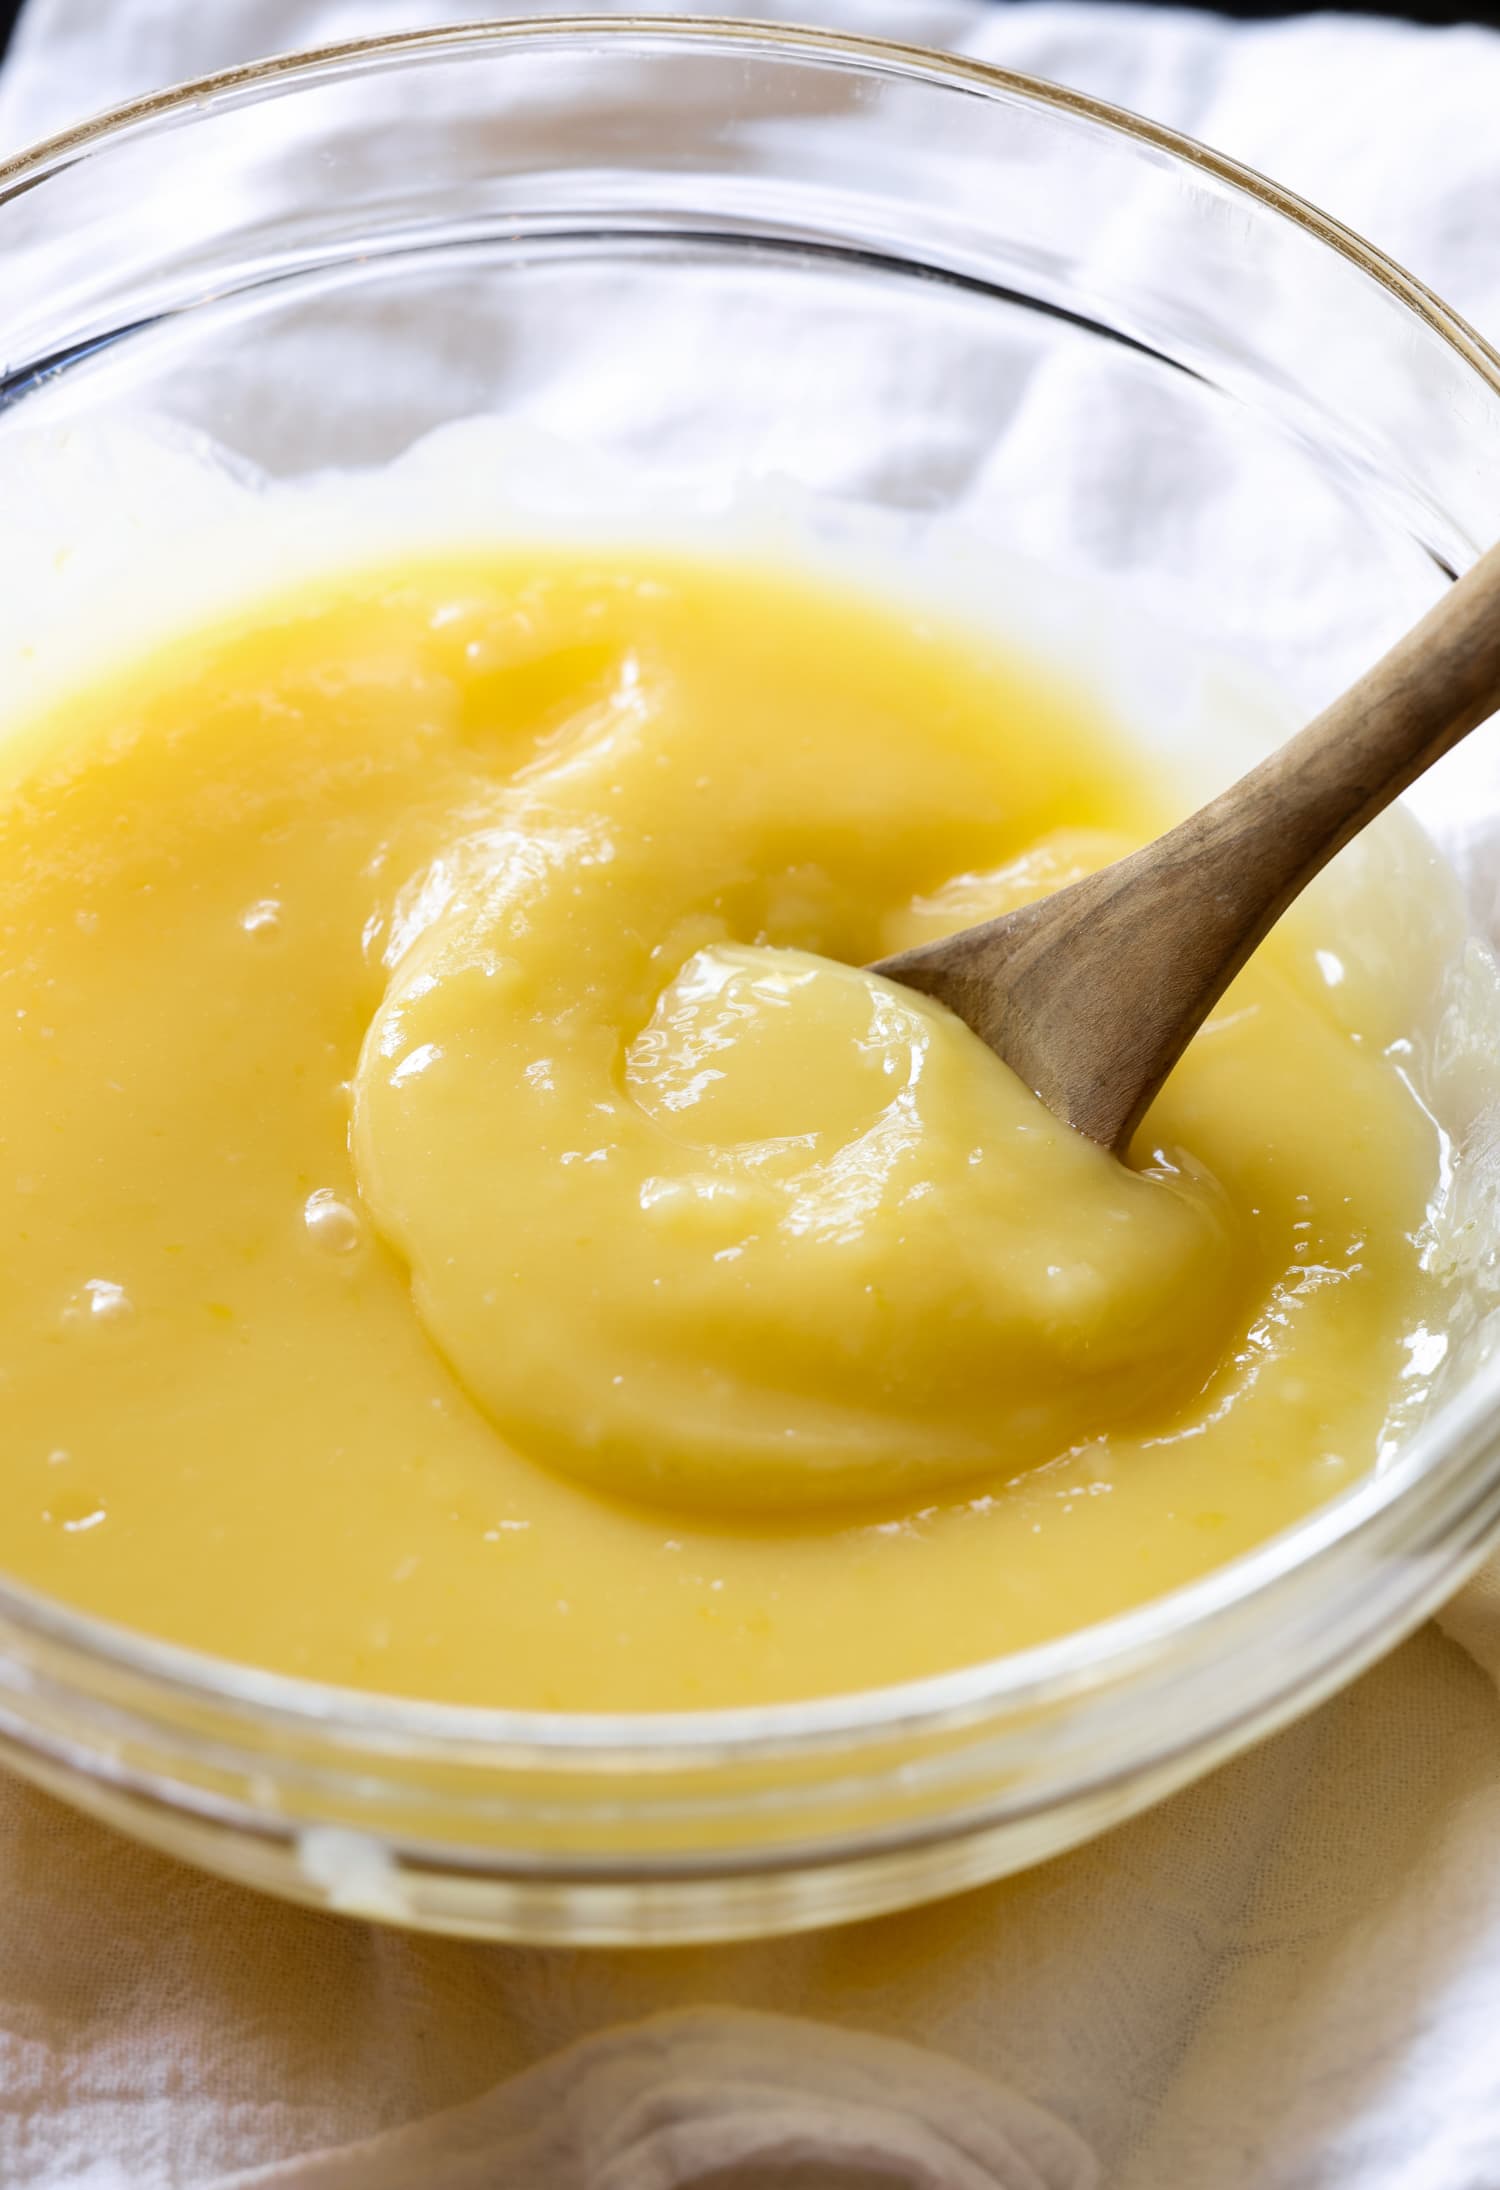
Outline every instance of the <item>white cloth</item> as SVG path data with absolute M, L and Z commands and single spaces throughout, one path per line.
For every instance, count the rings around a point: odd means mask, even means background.
M 1021 1878 L 913 1915 L 784 1943 L 652 1954 L 526 1952 L 404 1936 L 276 1905 L 138 1850 L 23 1788 L 0 1781 L 0 2183 L 28 2190 L 667 2190 L 697 2182 L 718 2190 L 1089 2190 L 1496 2190 L 1500 2151 L 1500 1578 L 1481 1579 L 1431 1628 L 1301 1725 L 1106 1839 Z M 1277 176 L 1383 244 L 1493 336 L 1500 335 L 1500 36 L 1325 18 L 1250 28 L 1129 7 L 932 0 L 821 0 L 788 11 L 962 48 L 1099 92 L 1187 130 Z M 0 138 L 12 144 L 128 94 L 252 55 L 466 12 L 404 0 L 31 0 L 0 94 Z

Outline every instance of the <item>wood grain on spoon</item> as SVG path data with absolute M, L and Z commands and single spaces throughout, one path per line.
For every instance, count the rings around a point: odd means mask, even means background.
M 883 960 L 873 970 L 936 998 L 969 1024 L 1058 1116 L 1096 1141 L 1123 1153 L 1153 1096 L 1228 984 L 1282 914 L 1319 870 L 1406 787 L 1500 705 L 1500 549 L 1497 545 L 1359 681 L 1298 734 L 1205 807 L 1134 855 L 1009 915 Z

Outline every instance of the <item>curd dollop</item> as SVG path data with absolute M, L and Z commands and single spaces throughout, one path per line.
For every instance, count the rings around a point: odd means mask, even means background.
M 956 1018 L 864 969 L 884 954 L 1054 889 L 1172 819 L 1172 798 L 1093 703 L 983 636 L 810 572 L 669 552 L 548 544 L 346 573 L 177 641 L 12 733 L 0 756 L 0 1191 L 13 1214 L 0 1280 L 0 1558 L 10 1573 L 129 1625 L 286 1672 L 450 1700 L 583 1710 L 764 1702 L 916 1676 L 1044 1639 L 1133 1605 L 1253 1545 L 1368 1469 L 1443 1349 L 1444 1295 L 1423 1245 L 1444 1148 L 1405 1071 L 1417 1001 L 1436 979 L 1438 928 L 1310 903 L 1261 952 L 1182 1061 L 1124 1165 L 1060 1125 Z

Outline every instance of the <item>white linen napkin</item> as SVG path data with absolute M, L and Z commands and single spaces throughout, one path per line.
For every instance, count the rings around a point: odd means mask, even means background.
M 730 1949 L 621 1954 L 520 1951 L 404 1936 L 268 1902 L 134 1848 L 22 1787 L 0 1780 L 0 2178 L 5 2190 L 776 2190 L 1091 2190 L 1497 2190 L 1500 2158 L 1500 1585 L 1492 1574 L 1351 1690 L 1292 1730 L 1104 1840 L 1018 1879 L 928 1910 L 820 1936 Z M 1186 129 L 1278 177 L 1383 244 L 1493 336 L 1500 328 L 1500 36 L 1326 18 L 1253 27 L 1121 5 L 985 5 L 983 0 L 741 0 L 741 12 L 783 12 L 948 45 L 1080 85 Z M 0 88 L 0 140 L 9 146 L 154 85 L 264 53 L 379 29 L 462 19 L 466 9 L 419 0 L 31 0 Z

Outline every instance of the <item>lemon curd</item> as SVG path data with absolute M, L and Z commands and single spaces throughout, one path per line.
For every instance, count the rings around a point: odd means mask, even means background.
M 1018 904 L 1114 856 L 1170 818 L 1151 774 L 1089 703 L 987 641 L 821 579 L 718 559 L 557 547 L 458 555 L 325 580 L 168 646 L 10 735 L 0 765 L 0 1186 L 11 1215 L 0 1279 L 0 1558 L 11 1575 L 134 1628 L 290 1673 L 440 1699 L 572 1710 L 742 1705 L 899 1680 L 1050 1638 L 1203 1574 L 1370 1470 L 1442 1349 L 1443 1291 L 1425 1244 L 1444 1148 L 1403 1067 L 1435 949 L 1326 896 L 1273 937 L 1192 1047 L 1122 1165 L 1059 1125 L 962 1024 L 860 967 L 890 951 Z

